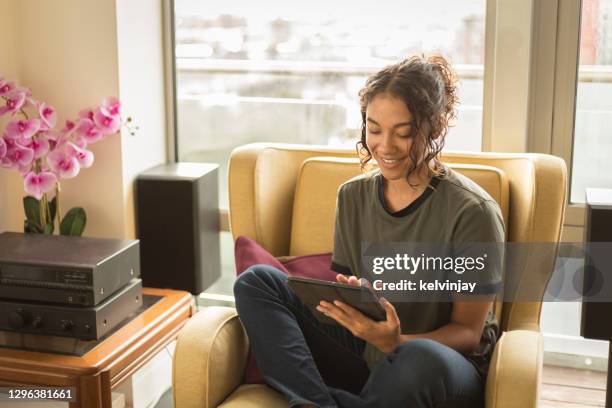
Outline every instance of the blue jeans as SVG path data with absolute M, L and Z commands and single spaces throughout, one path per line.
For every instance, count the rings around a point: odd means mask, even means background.
M 446 408 L 478 408 L 484 406 L 484 386 L 474 367 L 463 355 L 440 343 L 429 339 L 417 339 L 400 345 L 370 372 L 362 356 L 366 343 L 341 326 L 320 323 L 287 285 L 287 277 L 275 268 L 264 265 L 255 265 L 240 275 L 235 284 L 234 289 L 237 310 L 250 340 L 253 353 L 266 382 L 288 398 L 290 408 L 307 403 L 323 408 L 423 408 L 427 407 Z

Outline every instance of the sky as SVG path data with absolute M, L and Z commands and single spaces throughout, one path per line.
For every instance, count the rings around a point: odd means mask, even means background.
M 270 20 L 278 17 L 316 23 L 329 19 L 336 20 L 349 20 L 371 24 L 377 21 L 383 27 L 390 22 L 394 24 L 403 23 L 420 26 L 440 24 L 444 26 L 454 25 L 460 15 L 479 14 L 484 15 L 485 11 L 486 0 L 366 0 L 312 0 L 306 1 L 268 0 L 256 2 L 246 0 L 236 1 L 175 0 L 175 12 L 178 17 L 190 15 L 199 15 L 213 17 L 220 14 L 230 14 L 247 16 L 254 19 Z

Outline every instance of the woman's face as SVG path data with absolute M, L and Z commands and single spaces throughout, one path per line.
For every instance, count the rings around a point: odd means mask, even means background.
M 411 164 L 409 153 L 413 140 L 411 133 L 413 122 L 413 118 L 405 103 L 401 100 L 388 93 L 382 93 L 375 96 L 368 105 L 366 109 L 366 144 L 372 155 L 373 159 L 377 162 L 384 177 L 388 180 L 396 180 L 405 179 Z

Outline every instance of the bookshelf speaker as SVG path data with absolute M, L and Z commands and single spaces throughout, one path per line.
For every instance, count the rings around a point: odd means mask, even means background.
M 604 189 L 586 189 L 585 216 L 585 243 L 588 249 L 588 243 L 612 243 L 612 190 Z M 602 340 L 612 340 L 612 322 L 610 318 L 612 314 L 612 302 L 601 301 L 601 295 L 598 301 L 589 302 L 587 295 L 582 304 L 581 329 L 581 335 L 587 338 Z M 610 254 L 605 250 L 597 249 L 597 254 L 599 270 L 596 269 L 591 256 L 585 257 L 584 279 L 583 286 L 585 292 L 594 287 L 598 286 L 598 281 L 612 279 L 612 264 L 601 261 L 609 258 Z M 602 265 L 605 270 L 601 270 Z
M 140 241 L 141 259 L 141 275 L 143 286 L 186 290 L 195 295 L 205 290 L 220 276 L 220 251 L 218 185 L 218 165 L 201 163 L 173 163 L 157 166 L 142 173 L 137 177 L 135 189 L 137 237 Z

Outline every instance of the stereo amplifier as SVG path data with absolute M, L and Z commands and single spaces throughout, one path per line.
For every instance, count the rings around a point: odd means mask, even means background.
M 0 298 L 39 301 L 90 306 L 96 305 L 125 285 L 132 279 L 140 277 L 140 263 L 139 240 L 119 240 L 83 237 L 61 236 L 5 232 L 0 234 Z
M 6 330 L 46 335 L 71 337 L 86 340 L 98 339 L 114 328 L 126 318 L 142 306 L 142 284 L 140 279 L 134 279 L 125 286 L 97 306 L 90 307 L 48 304 L 43 303 L 0 300 L 0 330 Z

